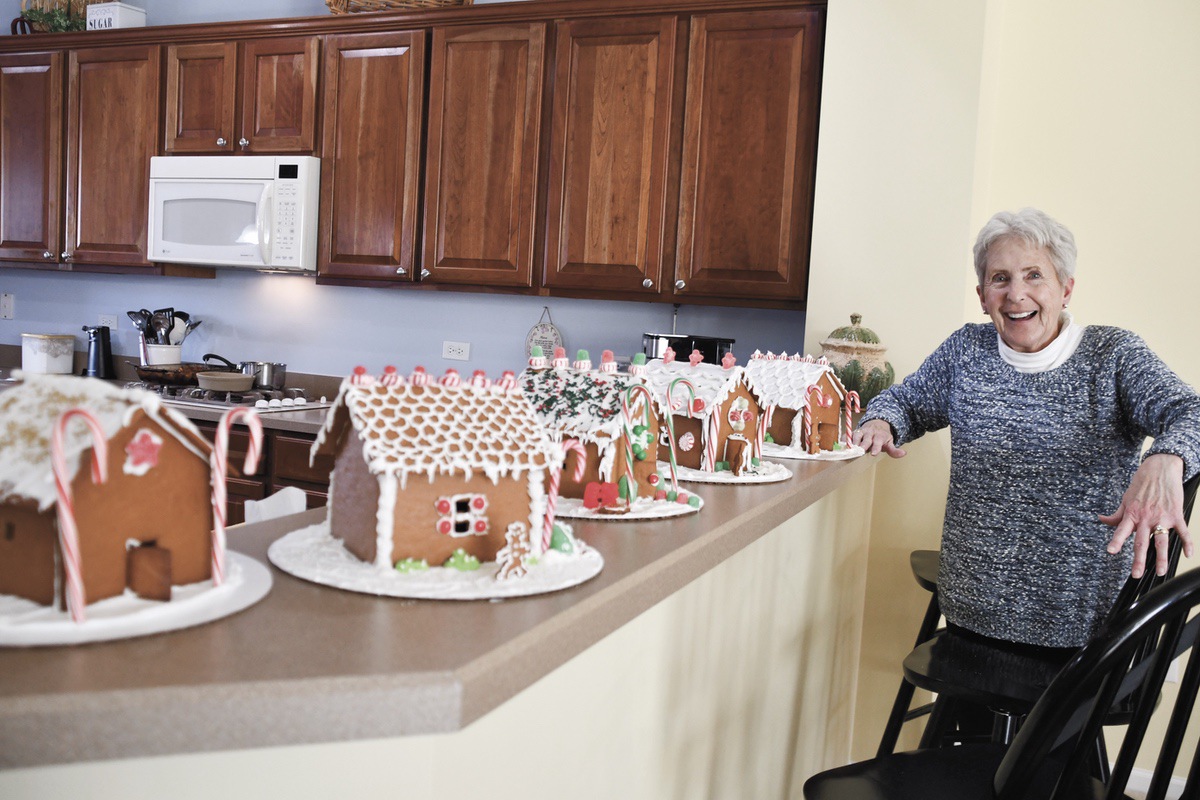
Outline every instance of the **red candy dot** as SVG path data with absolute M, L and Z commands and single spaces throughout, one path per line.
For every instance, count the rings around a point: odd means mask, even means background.
M 354 368 L 353 373 L 360 376 L 366 374 L 367 370 L 365 366 L 359 365 Z

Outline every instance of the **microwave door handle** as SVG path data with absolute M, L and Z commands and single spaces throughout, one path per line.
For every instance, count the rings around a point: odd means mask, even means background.
M 271 233 L 273 229 L 273 185 L 269 183 L 264 186 L 258 205 L 256 221 L 260 253 L 263 265 L 268 266 L 272 263 L 271 246 Z

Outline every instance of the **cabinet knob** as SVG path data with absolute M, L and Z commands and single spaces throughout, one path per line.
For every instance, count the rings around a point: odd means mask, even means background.
M 227 144 L 227 140 L 223 137 L 218 137 L 215 144 L 219 147 L 225 147 Z
M 422 268 L 420 272 L 420 277 L 423 279 L 427 278 L 431 275 L 430 270 Z
M 682 290 L 686 288 L 686 282 L 681 279 L 675 282 L 674 286 L 676 290 Z
M 394 272 L 398 275 L 405 275 L 408 273 L 407 272 L 406 268 L 402 267 L 398 267 Z
M 43 252 L 43 258 L 49 260 L 54 258 L 54 254 L 48 250 Z
M 644 288 L 649 289 L 653 288 L 653 282 L 650 278 L 643 279 L 642 285 Z
M 70 261 L 72 258 L 72 254 L 69 252 L 64 250 L 61 254 L 60 258 L 64 261 Z
M 249 146 L 250 142 L 245 137 L 241 137 L 238 142 L 239 146 L 245 148 Z

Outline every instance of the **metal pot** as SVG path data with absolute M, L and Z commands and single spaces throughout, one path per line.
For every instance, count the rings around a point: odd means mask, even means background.
M 204 360 L 215 359 L 246 375 L 253 376 L 253 387 L 259 389 L 271 389 L 280 390 L 284 388 L 286 377 L 286 364 L 278 362 L 245 361 L 235 363 L 217 354 L 209 353 L 204 356 Z

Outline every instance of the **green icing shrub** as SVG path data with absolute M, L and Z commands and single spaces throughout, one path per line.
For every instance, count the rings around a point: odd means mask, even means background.
M 423 559 L 408 558 L 396 563 L 395 568 L 399 573 L 409 573 L 425 571 L 429 569 L 427 561 Z
M 465 572 L 478 570 L 480 567 L 479 559 L 467 553 L 460 547 L 452 555 L 443 565 L 445 568 L 454 569 Z

